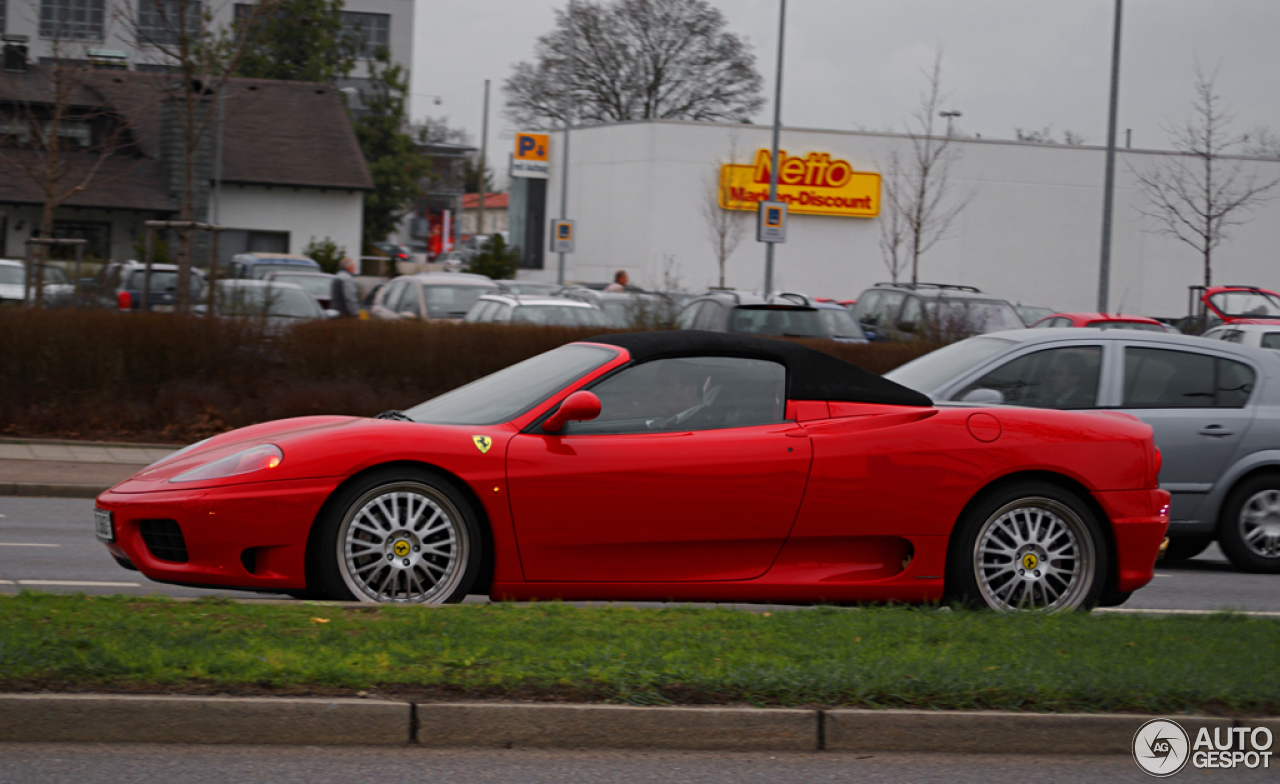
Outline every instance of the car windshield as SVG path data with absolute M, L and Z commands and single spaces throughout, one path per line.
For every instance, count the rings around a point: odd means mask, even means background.
M 777 336 L 806 337 L 826 337 L 828 332 L 816 310 L 773 306 L 743 306 L 734 308 L 729 330 L 736 333 Z
M 491 425 L 509 421 L 526 412 L 576 379 L 608 362 L 616 356 L 616 352 L 605 348 L 581 345 L 568 345 L 531 358 L 432 399 L 404 412 L 412 420 L 423 423 L 454 425 Z
M 996 338 L 972 338 L 944 347 L 909 362 L 885 374 L 885 378 L 928 395 L 962 373 L 1014 345 L 1014 341 Z
M 316 297 L 329 299 L 331 290 L 331 278 L 327 276 L 308 274 L 285 274 L 277 273 L 270 280 L 298 285 L 312 295 Z
M 851 313 L 845 309 L 830 309 L 824 308 L 817 311 L 818 315 L 825 326 L 827 332 L 831 337 L 839 339 L 864 339 L 865 337 L 857 323 L 853 319 Z
M 1225 316 L 1235 318 L 1280 318 L 1280 299 L 1271 293 L 1256 291 L 1231 291 L 1218 293 L 1209 297 L 1209 302 Z
M 25 277 L 25 270 L 21 267 L 4 265 L 0 267 L 0 284 L 20 285 L 24 283 Z
M 1162 325 L 1142 322 L 1102 321 L 1094 321 L 1086 324 L 1087 327 L 1102 329 L 1119 329 L 1143 331 L 1149 331 L 1161 333 L 1167 332 Z
M 589 326 L 610 327 L 614 324 L 605 313 L 594 308 L 578 307 L 563 305 L 520 305 L 515 308 L 511 318 L 511 323 L 516 323 L 553 326 Z
M 261 279 L 271 272 L 290 271 L 296 271 L 300 269 L 307 269 L 312 267 L 299 263 L 289 263 L 265 263 L 255 264 L 249 267 L 250 275 L 253 279 Z
M 927 312 L 930 320 L 944 331 L 977 334 L 1024 328 L 1025 324 L 1011 305 L 1005 302 L 990 300 L 942 300 L 936 299 L 926 303 Z
M 430 318 L 463 318 L 482 295 L 495 293 L 496 289 L 484 286 L 432 285 L 422 286 Z
M 321 318 L 323 314 L 314 298 L 301 289 L 279 286 L 233 286 L 222 289 L 221 298 L 221 311 L 224 315 L 239 316 L 264 316 L 282 318 Z
M 178 271 L 156 270 L 151 271 L 150 291 L 158 291 L 176 290 L 178 277 Z M 140 291 L 144 288 L 145 270 L 139 269 L 131 272 L 128 277 L 123 289 Z M 194 292 L 200 288 L 200 277 L 194 274 L 191 277 L 190 289 Z

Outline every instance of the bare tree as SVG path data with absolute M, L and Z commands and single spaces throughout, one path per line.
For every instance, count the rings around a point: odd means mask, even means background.
M 181 138 L 183 185 L 179 206 L 179 221 L 203 220 L 197 213 L 198 180 L 196 171 L 198 152 L 207 142 L 218 114 L 213 104 L 235 71 L 252 37 L 251 33 L 277 8 L 278 0 L 261 0 L 251 5 L 236 4 L 236 17 L 230 29 L 214 29 L 212 10 L 199 0 L 119 0 L 115 15 L 124 23 L 138 43 L 150 46 L 168 72 L 156 75 L 176 117 Z M 178 311 L 187 311 L 190 305 L 191 268 L 195 253 L 195 232 L 183 228 L 179 233 L 177 261 L 179 266 L 175 306 Z
M 1280 178 L 1261 182 L 1256 172 L 1248 171 L 1242 161 L 1228 162 L 1222 159 L 1242 143 L 1245 137 L 1233 135 L 1228 128 L 1234 116 L 1225 109 L 1215 90 L 1216 71 L 1206 75 L 1198 62 L 1194 69 L 1195 77 L 1191 116 L 1180 125 L 1166 128 L 1173 146 L 1181 155 L 1163 157 L 1157 165 L 1141 170 L 1131 166 L 1130 170 L 1148 199 L 1148 206 L 1140 211 L 1155 223 L 1157 233 L 1170 235 L 1196 249 L 1203 259 L 1205 287 L 1211 285 L 1213 250 L 1229 238 L 1229 228 L 1244 223 L 1244 215 L 1269 200 L 1268 193 L 1280 182 Z
M 946 98 L 941 92 L 942 51 L 938 50 L 931 71 L 924 72 L 929 82 L 908 125 L 909 152 L 906 156 L 891 155 L 888 176 L 882 175 L 882 212 L 887 212 L 881 224 L 881 245 L 886 264 L 895 276 L 902 273 L 909 263 L 912 284 L 918 283 L 919 258 L 946 235 L 955 219 L 969 203 L 970 195 L 954 201 L 951 197 L 950 171 L 960 152 L 954 145 L 954 137 L 937 135 L 934 131 L 938 110 Z
M 644 119 L 678 119 L 708 121 L 747 121 L 763 106 L 762 79 L 755 69 L 755 58 L 746 39 L 725 30 L 727 20 L 706 0 L 614 0 L 606 4 L 583 1 L 576 4 L 573 22 L 576 119 L 587 124 Z M 567 11 L 556 11 L 556 29 L 538 38 L 534 62 L 518 63 L 504 85 L 507 96 L 506 113 L 517 126 L 533 129 L 558 127 L 563 124 L 564 65 L 567 58 L 570 20 Z
M 1257 127 L 1244 137 L 1244 154 L 1249 156 L 1275 159 L 1280 159 L 1280 136 L 1268 126 L 1262 125 Z
M 1024 129 L 1020 127 L 1015 127 L 1015 137 L 1017 141 L 1044 144 L 1061 144 L 1071 146 L 1080 146 L 1084 144 L 1084 136 L 1068 129 L 1063 131 L 1063 138 L 1060 143 L 1054 136 L 1052 126 L 1048 125 L 1041 129 Z
M 726 191 L 728 187 L 723 175 L 725 163 L 737 163 L 736 142 L 731 148 L 729 161 L 719 161 L 707 177 L 700 209 L 704 224 L 705 236 L 711 245 L 717 261 L 719 273 L 719 287 L 724 288 L 726 284 L 726 263 L 749 231 L 748 212 L 726 208 L 722 205 L 728 202 Z
M 121 155 L 132 140 L 125 119 L 108 108 L 95 87 L 95 74 L 85 56 L 84 47 L 63 37 L 60 25 L 51 30 L 52 64 L 45 66 L 30 65 L 25 72 L 5 74 L 5 78 L 18 100 L 10 104 L 1 117 L 7 136 L 19 149 L 0 157 L 0 168 L 7 176 L 24 177 L 33 184 L 41 196 L 41 213 L 38 225 L 38 237 L 52 238 L 55 212 L 71 198 L 103 180 L 102 169 L 113 156 Z M 44 270 L 50 247 L 42 244 L 35 247 L 32 269 L 27 271 L 35 307 L 44 305 Z M 128 165 L 117 168 L 116 175 L 126 172 Z

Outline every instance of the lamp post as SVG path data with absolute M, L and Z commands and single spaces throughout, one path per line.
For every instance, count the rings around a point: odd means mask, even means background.
M 570 142 L 570 130 L 573 107 L 572 98 L 574 77 L 575 55 L 574 0 L 569 0 L 568 11 L 568 20 L 569 32 L 564 93 L 564 134 L 560 204 L 560 220 L 567 220 L 568 169 Z M 565 281 L 565 252 L 558 252 L 557 283 L 563 285 Z
M 780 13 L 774 108 L 774 116 L 772 132 L 769 202 L 777 202 L 777 188 L 779 173 L 779 144 L 785 29 L 786 0 L 780 0 Z M 766 261 L 763 293 L 766 298 L 770 295 L 772 288 L 774 260 L 774 242 L 766 242 Z
M 1098 311 L 1104 313 L 1108 310 L 1112 223 L 1114 191 L 1114 178 L 1120 53 L 1123 0 L 1115 0 L 1115 14 L 1114 19 L 1107 148 L 1105 170 L 1103 217 L 1098 292 Z

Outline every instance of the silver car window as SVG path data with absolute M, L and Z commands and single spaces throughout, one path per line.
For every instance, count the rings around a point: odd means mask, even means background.
M 1267 332 L 1262 335 L 1261 340 L 1261 347 L 1271 349 L 1280 349 L 1280 332 Z
M 959 391 L 955 399 L 962 399 L 976 389 L 988 389 L 1000 392 L 1006 404 L 1059 409 L 1084 409 L 1096 407 L 1102 355 L 1102 347 L 1098 345 L 1084 345 L 1041 350 L 1024 355 L 1001 366 Z
M 1247 403 L 1255 381 L 1254 370 L 1245 364 L 1199 353 L 1162 349 L 1126 347 L 1123 408 L 1241 408 Z

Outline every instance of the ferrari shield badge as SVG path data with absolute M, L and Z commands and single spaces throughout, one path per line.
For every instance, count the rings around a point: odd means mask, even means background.
M 474 435 L 472 438 L 475 446 L 482 454 L 488 452 L 492 445 L 492 440 L 489 436 L 481 435 Z

